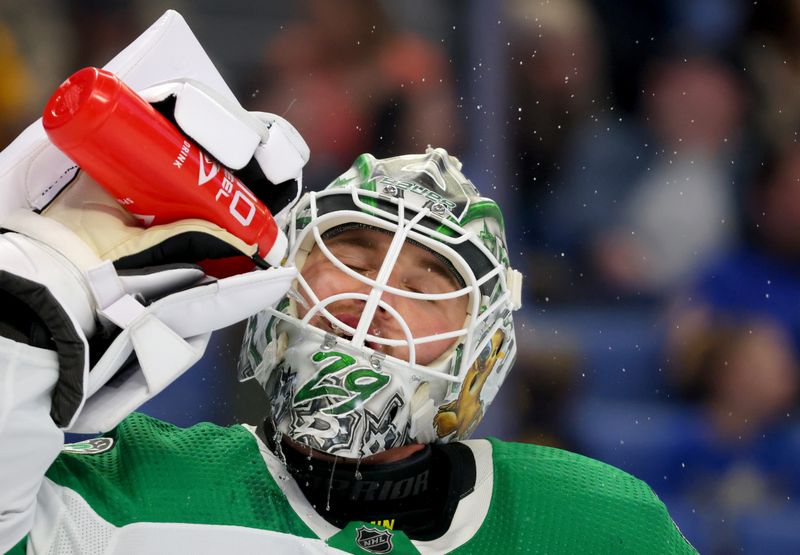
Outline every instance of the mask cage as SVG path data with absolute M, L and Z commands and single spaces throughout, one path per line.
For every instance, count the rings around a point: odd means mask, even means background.
M 344 342 L 361 349 L 372 358 L 377 358 L 398 369 L 404 368 L 424 376 L 456 383 L 461 382 L 486 340 L 485 334 L 480 346 L 474 344 L 489 318 L 496 320 L 510 303 L 510 295 L 505 285 L 503 266 L 472 232 L 433 212 L 431 206 L 409 207 L 403 198 L 394 198 L 369 190 L 351 188 L 310 193 L 296 206 L 290 221 L 290 254 L 288 260 L 301 269 L 308 254 L 315 244 L 338 270 L 370 287 L 370 294 L 345 293 L 319 300 L 301 275 L 298 282 L 314 304 L 302 320 L 275 309 L 268 312 L 277 318 L 308 329 L 320 339 L 321 343 Z M 446 257 L 461 274 L 467 286 L 455 291 L 436 294 L 417 293 L 391 287 L 386 283 L 406 238 Z M 325 232 L 344 223 L 357 223 L 391 232 L 394 236 L 376 279 L 368 278 L 347 267 L 328 250 L 322 237 Z M 469 294 L 466 321 L 462 329 L 414 338 L 408 325 L 392 306 L 379 298 L 384 290 L 407 298 L 430 299 L 447 299 Z M 405 339 L 388 339 L 368 334 L 367 329 L 378 307 L 385 309 L 400 325 Z M 329 304 L 345 298 L 363 300 L 365 305 L 358 327 L 354 328 L 335 318 L 326 308 Z M 462 336 L 435 361 L 425 367 L 416 363 L 416 345 Z M 352 335 L 352 339 L 341 338 L 308 325 L 309 320 L 318 312 L 331 324 Z M 381 345 L 406 346 L 410 352 L 408 361 L 389 356 L 363 345 L 367 340 Z M 472 268 L 477 267 L 481 273 L 478 278 Z M 459 349 L 462 356 L 452 357 Z

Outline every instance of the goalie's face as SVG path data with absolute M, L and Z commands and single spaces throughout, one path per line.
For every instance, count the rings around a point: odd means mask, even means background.
M 335 456 L 356 459 L 411 445 L 465 439 L 476 426 L 512 364 L 516 353 L 511 312 L 519 306 L 520 275 L 509 268 L 500 209 L 491 199 L 483 197 L 460 171 L 460 163 L 441 149 L 428 148 L 424 155 L 411 155 L 379 160 L 366 153 L 324 191 L 306 194 L 293 209 L 287 233 L 291 247 L 287 260 L 301 271 L 293 287 L 275 309 L 265 311 L 249 321 L 240 368 L 244 377 L 258 378 L 269 398 L 268 416 L 277 432 L 302 445 Z M 462 406 L 464 397 L 472 400 L 467 411 Z
M 451 267 L 439 256 L 415 244 L 405 243 L 391 270 L 388 285 L 405 292 L 427 295 L 453 292 L 463 288 Z M 384 291 L 380 300 L 394 308 L 409 328 L 414 339 L 461 329 L 466 319 L 468 295 L 436 300 L 409 297 L 390 291 Z M 331 254 L 347 267 L 369 279 L 376 279 L 383 265 L 393 236 L 377 230 L 361 228 L 345 231 L 323 240 Z M 372 287 L 338 269 L 320 248 L 316 247 L 310 252 L 300 272 L 319 300 L 345 293 L 369 294 Z M 399 319 L 382 307 L 378 307 L 369 325 L 367 335 L 389 339 L 406 339 Z M 331 315 L 352 328 L 357 328 L 366 304 L 365 300 L 346 298 L 328 304 L 326 308 Z M 434 361 L 449 349 L 458 338 L 446 338 L 416 345 L 416 364 L 427 365 Z M 405 360 L 410 359 L 408 346 L 382 345 L 368 339 L 365 345 L 390 356 Z M 338 328 L 318 312 L 309 322 L 316 327 L 349 339 L 350 334 Z M 298 306 L 300 319 L 307 314 L 309 308 Z

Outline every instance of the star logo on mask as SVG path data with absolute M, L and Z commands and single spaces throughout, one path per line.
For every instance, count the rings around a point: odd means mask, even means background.
M 296 407 L 293 411 L 293 422 L 292 427 L 296 432 L 294 436 L 297 440 L 327 453 L 334 453 L 341 450 L 350 450 L 355 442 L 354 432 L 357 428 L 362 418 L 361 413 L 355 412 L 335 416 L 321 412 L 326 405 L 320 401 L 309 403 L 302 407 Z

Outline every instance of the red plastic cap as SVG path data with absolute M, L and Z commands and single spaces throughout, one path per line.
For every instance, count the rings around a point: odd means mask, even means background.
M 51 141 L 59 147 L 78 145 L 101 125 L 112 111 L 119 95 L 121 83 L 115 75 L 105 70 L 93 67 L 87 67 L 75 73 L 62 83 L 47 102 L 43 115 L 43 125 Z

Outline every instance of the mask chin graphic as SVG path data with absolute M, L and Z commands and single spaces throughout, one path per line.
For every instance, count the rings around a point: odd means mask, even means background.
M 329 454 L 349 458 L 365 457 L 408 443 L 413 426 L 410 418 L 413 395 L 420 389 L 421 381 L 398 363 L 378 352 L 355 348 L 346 340 L 312 327 L 303 328 L 283 321 L 278 327 L 288 335 L 288 345 L 281 364 L 271 375 L 264 387 L 270 400 L 271 413 L 277 430 L 299 443 Z

